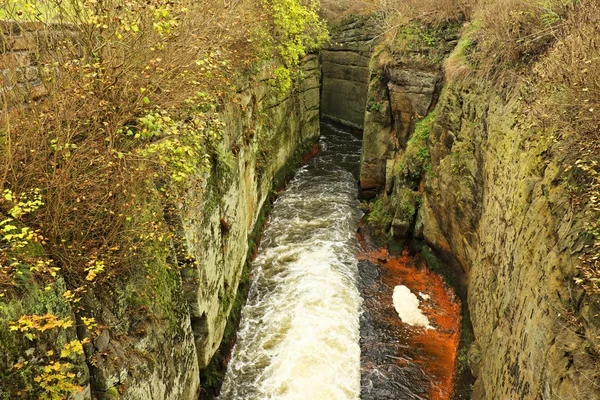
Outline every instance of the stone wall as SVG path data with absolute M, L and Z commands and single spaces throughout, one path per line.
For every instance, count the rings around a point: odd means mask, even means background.
M 229 176 L 216 182 L 207 177 L 197 192 L 191 192 L 182 210 L 188 248 L 198 262 L 197 267 L 184 270 L 184 280 L 196 342 L 200 368 L 204 368 L 220 345 L 227 319 L 238 287 L 248 251 L 248 240 L 263 205 L 270 193 L 274 176 L 286 163 L 303 142 L 316 139 L 319 134 L 319 66 L 317 56 L 309 56 L 302 65 L 303 79 L 296 94 L 280 99 L 263 79 L 261 84 L 239 94 L 238 101 L 230 103 L 223 114 L 227 132 L 222 146 L 224 150 L 237 149 L 234 169 Z
M 30 23 L 17 23 L 9 21 L 0 21 L 0 94 L 3 99 L 0 103 L 0 109 L 4 107 L 4 98 L 8 103 L 24 101 L 37 98 L 45 94 L 46 90 L 42 82 L 38 62 L 40 53 L 46 45 L 50 35 L 50 30 L 55 28 L 42 24 Z
M 177 260 L 177 249 L 170 255 L 156 254 L 158 261 L 165 256 L 182 267 L 179 273 L 166 273 L 154 295 L 156 302 L 164 305 L 156 320 L 139 320 L 135 308 L 124 308 L 118 300 L 144 288 L 135 279 L 115 289 L 110 298 L 102 297 L 97 299 L 99 319 L 113 323 L 118 329 L 106 329 L 87 351 L 88 359 L 98 360 L 90 368 L 93 392 L 99 394 L 116 390 L 123 391 L 122 399 L 196 399 L 200 389 L 199 372 L 207 366 L 221 343 L 248 255 L 249 237 L 257 221 L 261 208 L 271 193 L 274 177 L 285 166 L 302 143 L 316 139 L 319 134 L 319 65 L 317 56 L 309 56 L 302 62 L 303 77 L 296 90 L 283 96 L 268 83 L 272 66 L 265 66 L 261 77 L 247 82 L 234 101 L 229 102 L 219 114 L 225 128 L 218 153 L 231 159 L 216 159 L 210 172 L 196 177 L 184 200 L 176 206 L 184 242 L 180 244 L 192 260 Z M 125 337 L 119 331 L 130 332 Z
M 377 29 L 367 17 L 354 17 L 344 21 L 332 29 L 332 41 L 322 49 L 321 54 L 323 79 L 322 77 L 322 86 L 321 116 L 325 117 L 347 125 L 362 129 L 368 89 L 369 75 L 369 63 Z
M 360 185 L 361 195 L 366 198 L 370 198 L 385 188 L 389 194 L 392 190 L 401 164 L 405 163 L 408 142 L 418 121 L 424 118 L 433 107 L 441 86 L 441 72 L 433 70 L 422 70 L 395 65 L 383 67 L 374 61 L 371 66 L 368 100 L 364 120 L 363 145 L 361 156 Z M 419 173 L 415 178 L 418 182 L 421 178 Z

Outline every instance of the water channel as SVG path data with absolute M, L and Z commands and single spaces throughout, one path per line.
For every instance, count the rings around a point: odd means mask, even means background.
M 243 309 L 237 340 L 227 370 L 219 398 L 223 400 L 260 399 L 319 400 L 371 399 L 404 399 L 449 398 L 444 395 L 428 397 L 439 375 L 419 364 L 418 355 L 427 353 L 417 339 L 425 329 L 397 329 L 402 323 L 397 314 L 393 316 L 392 294 L 394 281 L 377 264 L 383 259 L 361 245 L 356 234 L 362 213 L 359 209 L 357 179 L 360 162 L 361 139 L 346 130 L 329 124 L 322 124 L 319 154 L 299 170 L 285 191 L 276 201 L 252 269 L 252 282 L 247 302 Z M 411 331 L 417 351 L 411 351 L 407 339 Z

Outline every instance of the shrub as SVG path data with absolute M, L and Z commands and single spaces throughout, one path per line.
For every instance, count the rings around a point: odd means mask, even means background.
M 152 285 L 170 271 L 152 270 L 156 264 L 164 269 L 164 263 L 148 262 L 165 256 L 170 239 L 176 239 L 177 210 L 174 206 L 192 183 L 190 177 L 200 177 L 212 167 L 212 159 L 218 160 L 225 175 L 235 167 L 233 154 L 220 144 L 224 126 L 218 115 L 222 105 L 239 90 L 243 77 L 263 63 L 285 63 L 286 69 L 297 65 L 303 55 L 317 47 L 327 34 L 316 14 L 318 3 L 312 0 L 306 8 L 297 0 L 233 1 L 224 3 L 219 0 L 152 1 L 136 0 L 127 1 L 34 0 L 1 3 L 0 17 L 18 21 L 16 25 L 40 27 L 34 35 L 40 51 L 34 54 L 48 95 L 36 102 L 15 103 L 3 93 L 0 120 L 0 191 L 4 196 L 0 201 L 0 264 L 0 297 L 3 302 L 16 302 L 31 289 L 51 287 L 57 274 L 67 282 L 63 296 L 82 313 L 81 293 L 94 284 L 96 295 L 130 277 L 135 268 L 146 271 Z M 35 384 L 49 384 L 47 392 L 74 389 L 66 381 L 62 387 L 43 377 Z M 2 50 L 12 39 L 2 24 Z M 278 72 L 283 77 L 290 76 L 288 70 Z
M 90 259 L 101 258 L 108 270 L 118 274 L 117 270 L 138 263 L 144 240 L 161 240 L 170 233 L 158 215 L 144 213 L 145 204 L 157 198 L 154 182 L 158 182 L 162 193 L 169 197 L 184 189 L 186 177 L 209 168 L 211 153 L 224 160 L 216 144 L 221 138 L 222 126 L 216 112 L 228 93 L 237 91 L 235 78 L 263 60 L 279 57 L 287 67 L 295 66 L 303 55 L 317 47 L 326 38 L 326 30 L 315 13 L 319 3 L 312 0 L 306 8 L 297 0 L 272 0 L 261 2 L 235 2 L 227 9 L 217 0 L 173 2 L 162 0 L 150 3 L 136 0 L 123 4 L 115 0 L 103 2 L 82 2 L 78 0 L 15 2 L 3 9 L 3 16 L 19 20 L 23 23 L 57 21 L 60 25 L 47 24 L 40 36 L 53 39 L 38 56 L 48 94 L 38 105 L 14 107 L 3 115 L 0 151 L 3 157 L 1 189 L 23 194 L 37 187 L 43 193 L 45 204 L 28 223 L 44 238 L 45 248 L 65 272 L 69 281 L 77 281 Z M 278 68 L 275 76 L 283 90 L 289 90 L 292 80 L 286 68 Z

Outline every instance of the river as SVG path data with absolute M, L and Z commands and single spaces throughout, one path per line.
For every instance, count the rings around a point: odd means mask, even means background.
M 247 303 L 244 307 L 237 339 L 221 392 L 220 399 L 263 399 L 278 398 L 306 400 L 357 399 L 360 394 L 360 367 L 359 322 L 361 299 L 357 286 L 358 268 L 356 231 L 362 214 L 358 207 L 356 183 L 360 159 L 361 139 L 341 129 L 323 123 L 320 142 L 321 152 L 299 170 L 283 194 L 276 200 L 256 258 L 252 267 L 252 282 Z
M 223 400 L 276 399 L 300 400 L 411 399 L 450 399 L 458 334 L 459 306 L 440 279 L 423 268 L 415 268 L 409 255 L 391 256 L 384 250 L 367 248 L 363 239 L 361 247 L 356 233 L 362 213 L 359 209 L 357 179 L 360 163 L 361 140 L 346 130 L 329 124 L 322 124 L 319 154 L 301 168 L 275 203 L 252 268 L 251 285 L 246 305 L 243 309 L 238 334 L 219 397 Z M 395 285 L 407 285 L 408 289 L 428 300 L 424 306 L 432 322 L 430 329 L 406 326 L 395 313 L 392 298 Z

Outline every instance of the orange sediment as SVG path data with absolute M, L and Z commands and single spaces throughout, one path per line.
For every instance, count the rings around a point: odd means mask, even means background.
M 318 155 L 320 151 L 320 147 L 318 143 L 315 143 L 309 152 L 303 156 L 302 163 L 305 164 L 309 162 L 310 160 Z
M 424 265 L 416 265 L 412 257 L 405 251 L 399 256 L 391 256 L 385 249 L 378 249 L 373 251 L 364 251 L 359 255 L 359 259 L 367 260 L 380 267 L 382 274 L 382 280 L 386 287 L 393 288 L 398 285 L 403 285 L 407 287 L 416 295 L 420 293 L 430 296 L 428 300 L 421 300 L 420 308 L 435 329 L 427 329 L 405 325 L 394 311 L 387 313 L 390 319 L 387 323 L 397 326 L 402 326 L 402 331 L 408 331 L 408 344 L 419 349 L 418 356 L 411 361 L 420 365 L 430 379 L 431 385 L 429 392 L 429 398 L 433 400 L 447 400 L 451 398 L 453 391 L 456 366 L 456 357 L 459 345 L 460 335 L 460 302 L 452 290 L 447 287 L 441 277 L 428 270 Z M 389 307 L 393 308 L 392 293 L 380 293 L 375 294 L 379 304 L 383 307 Z M 406 363 L 402 354 L 398 354 L 399 364 Z

